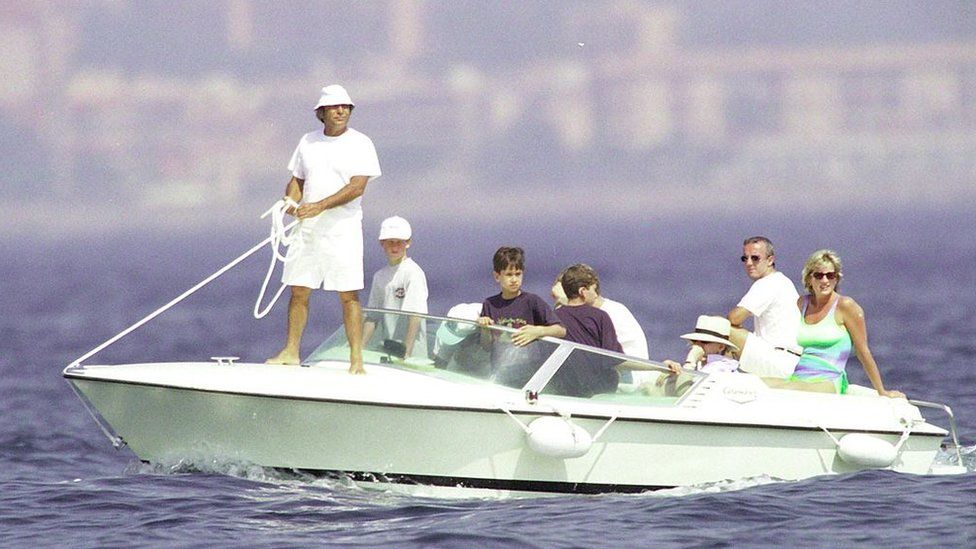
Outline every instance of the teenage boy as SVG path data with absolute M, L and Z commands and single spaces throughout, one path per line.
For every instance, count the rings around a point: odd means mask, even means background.
M 593 268 L 584 264 L 576 264 L 563 271 L 561 285 L 567 299 L 566 304 L 556 310 L 556 314 L 565 328 L 567 340 L 620 353 L 624 352 L 616 335 L 613 322 L 608 313 L 592 305 L 597 296 L 598 276 Z M 571 356 L 552 379 L 552 391 L 562 395 L 588 397 L 598 393 L 615 392 L 619 381 L 619 374 L 616 367 L 620 360 L 593 354 Z
M 539 296 L 522 290 L 524 267 L 524 251 L 517 247 L 500 247 L 493 256 L 493 276 L 500 288 L 501 292 L 484 300 L 478 322 L 481 326 L 498 325 L 517 329 L 510 339 L 515 348 L 524 347 L 536 339 L 547 336 L 562 338 L 567 332 L 549 305 Z M 490 335 L 492 366 L 498 382 L 510 386 L 520 386 L 527 381 L 539 364 L 532 364 L 531 353 L 512 352 L 512 345 L 507 344 L 508 337 L 500 337 L 500 332 L 483 332 L 483 342 L 488 345 Z
M 594 277 L 596 276 L 595 291 L 587 294 L 589 299 L 587 303 L 606 312 L 610 316 L 619 342 L 625 354 L 644 359 L 649 359 L 648 345 L 644 331 L 634 316 L 626 306 L 621 303 L 602 296 L 599 279 L 595 271 L 591 269 Z M 563 271 L 557 276 L 551 291 L 557 310 L 560 306 L 565 305 L 568 299 L 562 286 Z M 636 377 L 643 379 L 647 374 L 633 374 L 629 369 L 625 369 L 620 372 L 620 381 L 624 383 L 632 383 Z
M 500 247 L 493 256 L 493 277 L 500 287 L 501 292 L 484 300 L 478 323 L 483 326 L 498 325 L 514 328 L 518 331 L 510 337 L 516 346 L 523 346 L 539 338 L 546 336 L 561 338 L 566 335 L 566 331 L 559 323 L 558 317 L 543 299 L 537 295 L 521 290 L 524 272 L 524 251 L 517 247 Z
M 367 307 L 422 313 L 427 314 L 428 287 L 424 271 L 415 261 L 407 256 L 407 251 L 411 244 L 412 230 L 408 221 L 397 215 L 384 220 L 380 226 L 379 241 L 387 257 L 388 264 L 377 271 L 373 277 Z M 404 343 L 406 352 L 404 357 L 427 358 L 425 326 L 421 318 L 390 315 L 377 315 L 373 313 L 364 322 L 363 339 L 366 348 L 382 348 L 376 345 L 369 345 L 379 326 L 380 336 L 377 340 L 391 339 Z

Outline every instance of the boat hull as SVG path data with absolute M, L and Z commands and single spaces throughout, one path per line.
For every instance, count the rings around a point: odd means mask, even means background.
M 840 459 L 834 440 L 822 429 L 811 425 L 758 425 L 753 422 L 705 421 L 693 412 L 683 419 L 669 411 L 671 417 L 627 417 L 625 409 L 608 405 L 573 412 L 572 421 L 591 435 L 600 434 L 583 456 L 571 458 L 549 457 L 529 448 L 523 427 L 539 417 L 555 415 L 551 408 L 476 403 L 452 404 L 446 399 L 416 397 L 395 402 L 306 393 L 277 394 L 272 390 L 257 395 L 244 385 L 218 390 L 207 386 L 179 387 L 154 379 L 139 380 L 98 376 L 90 370 L 64 374 L 141 460 L 161 464 L 188 462 L 242 462 L 321 475 L 345 475 L 359 482 L 512 493 L 572 493 L 639 492 L 754 477 L 790 480 L 863 469 Z M 930 426 L 907 437 L 891 470 L 923 474 L 928 473 L 945 433 Z M 850 429 L 896 444 L 901 434 L 892 430 Z M 296 368 L 295 377 L 314 369 Z M 846 431 L 831 429 L 836 438 Z

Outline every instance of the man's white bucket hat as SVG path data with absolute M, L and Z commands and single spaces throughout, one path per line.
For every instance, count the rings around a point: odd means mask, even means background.
M 340 85 L 334 84 L 322 88 L 320 98 L 314 108 L 342 105 L 346 105 L 355 106 L 346 90 Z
M 700 315 L 697 320 L 694 332 L 682 335 L 680 337 L 687 340 L 711 342 L 721 343 L 729 346 L 735 349 L 739 349 L 729 339 L 731 328 L 730 321 L 726 318 L 718 316 L 714 316 Z
M 411 226 L 407 220 L 399 216 L 393 216 L 384 220 L 381 224 L 379 235 L 379 240 L 395 239 L 402 240 L 409 240 L 412 235 Z

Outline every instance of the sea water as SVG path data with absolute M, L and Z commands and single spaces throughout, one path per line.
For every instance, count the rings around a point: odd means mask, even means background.
M 802 546 L 875 545 L 966 547 L 976 543 L 976 371 L 971 364 L 976 350 L 976 232 L 967 216 L 933 222 L 908 217 L 845 225 L 825 218 L 781 220 L 758 227 L 734 219 L 705 226 L 633 222 L 611 225 L 565 221 L 566 226 L 446 227 L 416 219 L 412 255 L 429 275 L 431 312 L 444 313 L 453 303 L 476 302 L 497 291 L 490 276 L 490 257 L 497 245 L 522 245 L 527 253 L 525 289 L 546 296 L 552 279 L 563 266 L 582 260 L 601 272 L 603 294 L 625 303 L 644 327 L 653 359 L 681 357 L 684 347 L 678 335 L 692 329 L 698 313 L 724 314 L 749 286 L 738 260 L 742 238 L 763 231 L 777 243 L 777 266 L 795 281 L 806 255 L 818 247 L 834 247 L 846 262 L 841 291 L 856 298 L 865 310 L 871 346 L 888 387 L 900 389 L 915 398 L 949 403 L 958 417 L 966 475 L 912 476 L 880 470 L 787 482 L 761 477 L 634 495 L 562 496 L 521 499 L 476 498 L 449 500 L 365 490 L 342 480 L 324 480 L 273 471 L 247 463 L 183 462 L 146 466 L 126 450 L 114 450 L 60 375 L 64 366 L 213 272 L 263 237 L 263 233 L 128 235 L 125 239 L 75 238 L 59 242 L 4 241 L 0 373 L 0 546 L 274 546 L 521 547 L 798 545 Z M 258 361 L 278 350 L 284 327 L 284 303 L 261 322 L 249 316 L 268 259 L 265 251 L 97 356 L 88 363 L 202 359 L 225 354 Z M 340 319 L 334 294 L 313 299 L 305 352 L 338 326 Z M 377 269 L 383 260 L 378 246 L 367 248 L 367 272 Z M 869 384 L 857 361 L 847 366 L 854 383 Z M 925 412 L 936 424 L 947 425 L 943 416 Z M 938 459 L 951 464 L 954 456 L 946 451 Z

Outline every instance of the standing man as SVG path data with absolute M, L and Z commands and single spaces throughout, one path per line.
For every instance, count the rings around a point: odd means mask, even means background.
M 743 253 L 741 257 L 747 276 L 754 281 L 748 292 L 727 315 L 733 327 L 730 338 L 733 344 L 741 349 L 740 368 L 744 371 L 766 377 L 787 378 L 792 375 L 802 351 L 796 343 L 801 320 L 796 304 L 799 297 L 795 286 L 786 276 L 776 270 L 774 250 L 770 240 L 761 236 L 747 238 L 743 244 Z M 742 325 L 749 316 L 754 316 L 754 333 L 743 329 Z
M 362 313 L 357 291 L 364 289 L 362 216 L 361 199 L 368 182 L 381 174 L 374 145 L 367 136 L 347 126 L 354 104 L 345 89 L 339 85 L 330 85 L 323 88 L 315 109 L 316 116 L 323 125 L 323 131 L 310 132 L 302 137 L 289 163 L 292 176 L 286 187 L 285 195 L 301 205 L 288 212 L 301 220 L 300 239 L 289 251 L 290 260 L 284 265 L 282 282 L 291 287 L 285 347 L 267 362 L 271 364 L 299 364 L 301 338 L 307 322 L 309 298 L 314 288 L 337 292 L 341 303 L 345 330 L 350 346 L 350 373 L 363 375 L 362 346 Z

